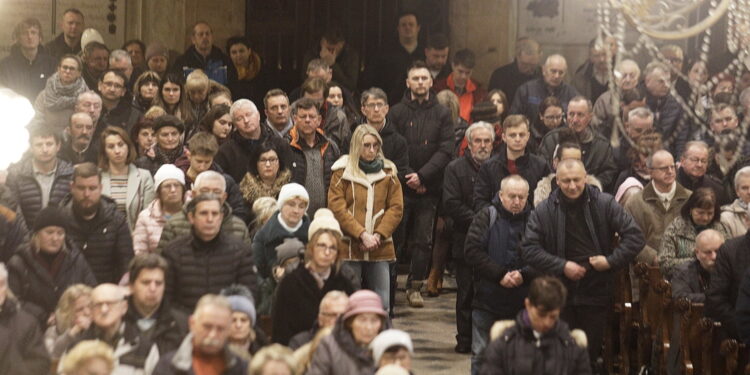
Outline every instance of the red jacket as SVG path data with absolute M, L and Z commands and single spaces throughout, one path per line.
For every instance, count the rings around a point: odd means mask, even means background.
M 469 78 L 463 95 L 459 95 L 460 116 L 470 124 L 472 123 L 470 117 L 471 111 L 475 103 L 478 103 L 486 99 L 487 95 L 487 91 L 479 86 L 477 82 Z M 453 78 L 453 72 L 447 78 L 436 82 L 433 87 L 433 90 L 437 93 L 445 89 L 449 89 L 457 95 Z

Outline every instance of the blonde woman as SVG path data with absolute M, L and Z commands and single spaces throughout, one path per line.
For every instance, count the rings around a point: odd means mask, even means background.
M 51 325 L 45 333 L 45 345 L 53 360 L 58 360 L 62 355 L 76 340 L 79 334 L 87 330 L 92 322 L 91 311 L 91 294 L 92 288 L 84 284 L 74 284 L 67 288 L 59 299 L 55 313 L 55 324 Z
M 366 282 L 380 297 L 386 307 L 389 306 L 390 289 L 389 262 L 395 261 L 395 249 L 391 235 L 400 223 L 403 213 L 403 196 L 395 165 L 382 155 L 382 139 L 376 129 L 369 125 L 360 125 L 353 134 L 350 145 L 350 153 L 341 157 L 332 167 L 333 173 L 328 193 L 328 205 L 340 224 L 344 235 L 339 257 L 345 261 L 358 277 L 366 276 Z
M 288 348 L 278 344 L 273 344 L 262 349 L 254 356 L 249 366 L 249 375 L 295 375 L 299 373 L 296 370 L 296 362 L 292 351 Z
M 79 343 L 69 352 L 66 355 L 60 366 L 62 375 L 88 375 L 92 374 L 101 375 L 108 375 L 112 373 L 115 363 L 113 351 L 110 346 L 102 341 L 96 340 L 87 340 Z

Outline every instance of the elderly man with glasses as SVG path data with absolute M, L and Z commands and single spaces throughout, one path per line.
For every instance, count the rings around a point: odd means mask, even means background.
M 693 141 L 687 143 L 680 159 L 680 165 L 677 172 L 677 182 L 687 189 L 694 191 L 702 187 L 708 187 L 715 191 L 717 196 L 717 203 L 720 205 L 725 205 L 732 202 L 722 183 L 707 173 L 710 160 L 709 146 L 704 141 Z

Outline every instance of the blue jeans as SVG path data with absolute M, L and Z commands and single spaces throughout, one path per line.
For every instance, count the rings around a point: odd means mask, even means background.
M 381 297 L 385 310 L 388 311 L 390 304 L 390 281 L 389 262 L 385 261 L 346 261 L 345 265 L 355 272 L 354 273 L 360 277 L 363 288 L 370 289 Z
M 489 342 L 490 331 L 494 323 L 499 320 L 512 319 L 515 317 L 502 316 L 482 309 L 472 309 L 472 338 L 471 348 L 472 352 L 471 365 L 471 375 L 478 375 L 484 362 L 484 352 Z

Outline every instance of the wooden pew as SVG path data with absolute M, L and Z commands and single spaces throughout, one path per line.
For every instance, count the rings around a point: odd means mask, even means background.
M 624 269 L 616 273 L 613 308 L 614 313 L 610 315 L 604 338 L 604 360 L 607 373 L 612 374 L 629 375 L 632 367 L 631 347 L 632 343 L 632 338 L 635 327 L 633 316 L 634 312 L 634 304 L 632 294 L 632 287 L 629 269 Z
M 673 315 L 671 292 L 671 284 L 663 278 L 659 268 L 641 263 L 635 265 L 635 273 L 638 277 L 640 301 L 639 305 L 638 338 L 637 362 L 639 367 L 646 366 L 651 367 L 656 374 L 666 374 L 666 359 L 670 344 Z M 653 354 L 657 362 L 651 363 Z
M 703 371 L 703 375 L 750 375 L 750 365 L 746 345 L 734 339 L 730 338 L 722 331 L 721 324 L 705 317 L 700 320 L 700 324 L 703 334 L 702 361 Z
M 680 365 L 684 375 L 694 375 L 703 374 L 704 369 L 701 355 L 703 343 L 705 339 L 704 330 L 699 323 L 703 317 L 703 311 L 704 305 L 701 303 L 691 303 L 688 299 L 683 297 L 674 301 L 675 309 L 679 315 L 680 346 L 681 360 Z

